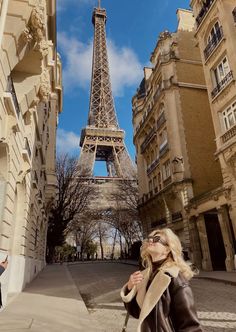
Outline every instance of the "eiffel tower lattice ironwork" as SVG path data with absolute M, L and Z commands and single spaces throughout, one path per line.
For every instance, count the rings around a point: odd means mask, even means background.
M 106 163 L 107 177 L 132 179 L 135 175 L 135 170 L 124 143 L 124 131 L 119 127 L 115 110 L 111 86 L 107 51 L 105 26 L 107 17 L 105 9 L 100 7 L 100 0 L 98 6 L 94 8 L 92 20 L 94 27 L 94 34 L 93 57 L 91 86 L 90 103 L 88 125 L 82 130 L 80 143 L 81 149 L 79 160 L 79 164 L 82 168 L 86 168 L 90 175 L 93 176 L 94 167 L 95 161 L 103 161 Z

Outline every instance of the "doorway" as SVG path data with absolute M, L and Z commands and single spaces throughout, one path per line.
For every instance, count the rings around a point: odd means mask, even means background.
M 219 222 L 217 213 L 218 212 L 214 211 L 209 213 L 204 214 L 207 235 L 212 265 L 213 270 L 217 270 L 219 271 L 226 270 L 225 262 L 226 256 L 226 254 L 223 239 Z

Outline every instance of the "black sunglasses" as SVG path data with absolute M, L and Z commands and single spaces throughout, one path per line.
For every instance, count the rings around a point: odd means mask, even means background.
M 164 239 L 163 241 L 159 235 L 155 236 L 149 236 L 147 239 L 147 241 L 152 240 L 154 244 L 155 243 L 156 243 L 158 242 L 162 244 L 164 246 L 168 246 L 167 242 L 164 241 Z

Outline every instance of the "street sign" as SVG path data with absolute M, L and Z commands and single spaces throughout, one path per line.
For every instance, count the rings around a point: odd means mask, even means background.
M 81 246 L 79 245 L 77 245 L 77 253 L 80 253 L 81 251 Z

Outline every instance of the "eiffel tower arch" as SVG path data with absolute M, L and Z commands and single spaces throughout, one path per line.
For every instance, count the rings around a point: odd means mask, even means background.
M 124 142 L 125 132 L 119 128 L 112 92 L 109 69 L 106 41 L 106 33 L 105 28 L 107 17 L 106 10 L 100 7 L 100 1 L 99 6 L 94 9 L 92 19 L 94 27 L 94 33 L 93 56 L 91 86 L 89 113 L 87 126 L 82 130 L 80 143 L 81 151 L 78 163 L 80 170 L 85 171 L 91 181 L 89 185 L 95 186 L 98 192 L 96 201 L 91 203 L 91 207 L 96 209 L 107 209 L 112 206 L 112 194 L 117 190 L 119 182 L 124 180 L 131 181 L 136 181 L 136 170 L 129 155 Z M 105 162 L 107 175 L 104 177 L 94 177 L 94 168 L 96 160 Z

